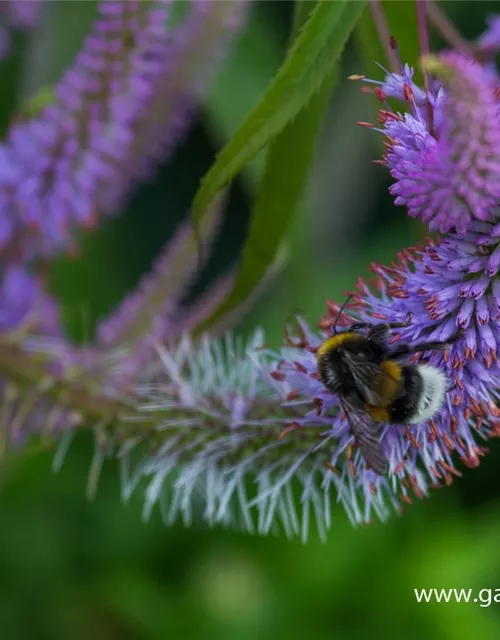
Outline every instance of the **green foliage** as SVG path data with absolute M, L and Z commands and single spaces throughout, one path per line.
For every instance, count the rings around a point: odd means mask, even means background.
M 211 86 L 204 105 L 204 119 L 216 147 L 222 146 L 223 142 L 233 135 L 247 114 L 249 106 L 257 103 L 271 82 L 274 75 L 279 68 L 286 51 L 286 40 L 268 19 L 264 9 L 267 5 L 256 4 L 250 14 L 248 20 L 238 37 L 231 54 L 224 61 Z M 262 166 L 262 155 L 258 155 L 244 168 L 245 178 L 251 178 L 253 184 Z
M 312 97 L 320 88 L 332 69 L 366 3 L 360 1 L 350 2 L 343 0 L 336 2 L 323 1 L 318 3 L 299 36 L 294 43 L 282 67 L 277 74 L 267 92 L 239 129 L 217 157 L 216 161 L 203 180 L 193 202 L 193 219 L 198 222 L 217 193 L 226 186 L 259 151 L 276 137 L 286 126 L 309 102 Z
M 262 177 L 256 195 L 249 231 L 237 277 L 233 289 L 220 307 L 206 323 L 207 326 L 243 303 L 257 286 L 275 259 L 277 251 L 300 199 L 314 156 L 316 141 L 336 76 L 335 68 L 324 81 L 322 87 L 309 103 L 275 140 L 270 144 Z M 309 14 L 307 10 L 295 26 L 295 32 L 300 29 Z M 307 9 L 311 7 L 311 2 L 297 4 Z
M 178 526 L 166 530 L 156 512 L 147 524 L 142 523 L 139 500 L 125 506 L 117 503 L 116 465 L 106 464 L 96 498 L 87 502 L 82 494 L 92 445 L 80 436 L 59 476 L 48 473 L 50 454 L 7 464 L 0 505 L 0 593 L 0 615 L 4 637 L 19 640 L 82 640 L 92 637 L 108 640 L 163 640 L 170 637 L 188 640 L 271 640 L 339 639 L 430 640 L 495 640 L 498 636 L 498 604 L 482 608 L 478 603 L 416 604 L 413 588 L 494 588 L 498 586 L 498 537 L 500 533 L 500 504 L 491 505 L 467 514 L 453 499 L 453 488 L 432 493 L 432 499 L 409 508 L 401 519 L 353 530 L 340 510 L 334 507 L 335 528 L 325 545 L 314 537 L 306 544 L 273 537 L 260 538 L 217 529 L 197 530 Z
M 207 321 L 206 326 L 245 302 L 264 276 L 273 262 L 301 196 L 314 156 L 316 138 L 324 116 L 331 90 L 332 79 L 329 77 L 318 94 L 310 103 L 270 146 L 264 171 L 256 196 L 247 240 L 244 249 L 241 263 L 233 289 L 219 309 Z

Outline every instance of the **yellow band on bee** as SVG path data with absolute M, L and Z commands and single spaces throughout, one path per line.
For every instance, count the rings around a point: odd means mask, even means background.
M 386 360 L 381 363 L 381 367 L 384 372 L 393 380 L 397 382 L 401 381 L 402 375 L 402 370 L 401 366 L 397 361 L 393 360 Z
M 322 359 L 324 355 L 337 348 L 347 339 L 351 339 L 357 335 L 354 331 L 346 331 L 335 335 L 331 337 L 326 340 L 322 344 L 318 349 L 317 354 L 317 358 L 319 362 Z
M 376 407 L 387 407 L 398 393 L 402 377 L 402 372 L 401 365 L 395 361 L 387 360 L 380 364 L 381 373 L 377 376 L 373 382 L 373 391 L 377 394 L 380 399 L 380 403 Z
M 366 404 L 365 409 L 366 413 L 376 422 L 390 422 L 390 415 L 388 409 L 384 407 L 378 407 L 374 405 Z

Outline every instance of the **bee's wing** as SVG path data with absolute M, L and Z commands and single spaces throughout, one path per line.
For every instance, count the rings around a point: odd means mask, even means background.
M 388 469 L 388 462 L 383 452 L 380 441 L 379 431 L 381 425 L 370 418 L 368 414 L 362 412 L 349 400 L 344 398 L 340 400 L 351 429 L 359 444 L 361 452 L 367 464 L 379 475 L 385 475 Z
M 359 392 L 366 403 L 377 406 L 382 406 L 383 402 L 382 398 L 374 389 L 374 383 L 382 376 L 387 375 L 378 364 L 359 357 L 355 354 L 345 351 L 344 356 L 349 362 L 350 371 L 353 377 Z

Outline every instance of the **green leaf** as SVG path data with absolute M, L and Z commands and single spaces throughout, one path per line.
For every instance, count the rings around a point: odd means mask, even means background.
M 243 31 L 239 33 L 235 45 L 231 50 L 231 54 L 223 60 L 204 100 L 204 121 L 215 144 L 220 148 L 236 131 L 248 112 L 248 105 L 256 104 L 265 92 L 283 61 L 287 44 L 284 38 L 278 38 L 267 14 L 260 5 L 250 12 L 249 18 L 245 23 Z
M 243 303 L 257 286 L 276 257 L 277 252 L 300 200 L 314 156 L 317 137 L 325 113 L 334 80 L 330 75 L 328 80 L 310 103 L 272 144 L 269 150 L 264 171 L 251 220 L 249 232 L 238 273 L 232 290 L 224 302 L 208 321 L 207 326 Z
M 249 105 L 256 104 L 266 90 L 283 61 L 286 49 L 286 41 L 284 37 L 278 38 L 272 24 L 264 10 L 263 4 L 251 12 L 243 30 L 239 35 L 235 46 L 218 71 L 204 102 L 204 122 L 216 148 L 220 148 L 236 131 L 247 114 Z M 264 154 L 258 154 L 245 166 L 243 174 L 245 188 L 250 193 L 254 193 L 263 170 Z M 315 3 L 309 2 L 312 8 Z
M 311 165 L 313 161 L 317 138 L 327 107 L 332 88 L 335 83 L 337 71 L 335 66 L 324 80 L 318 93 L 310 101 L 308 105 L 284 130 L 269 147 L 265 168 L 257 195 L 247 241 L 243 251 L 242 261 L 232 290 L 224 302 L 199 330 L 203 330 L 244 303 L 255 290 L 274 262 L 285 233 L 302 196 Z M 297 8 L 297 15 L 306 19 L 307 2 L 301 2 Z
M 264 146 L 273 140 L 308 103 L 330 73 L 365 5 L 365 1 L 322 0 L 316 7 L 292 47 L 287 58 L 264 96 L 219 155 L 204 179 L 194 199 L 192 212 L 194 220 L 197 224 L 216 194 L 227 185 Z

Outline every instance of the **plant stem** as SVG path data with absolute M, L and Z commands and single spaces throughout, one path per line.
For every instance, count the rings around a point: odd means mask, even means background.
M 397 57 L 390 45 L 390 35 L 389 26 L 380 2 L 380 0 L 373 0 L 369 3 L 372 14 L 379 36 L 383 48 L 389 65 L 392 72 L 399 72 L 399 65 Z
M 420 59 L 428 55 L 430 51 L 429 36 L 427 20 L 427 0 L 416 0 L 416 6 L 417 24 L 419 45 L 420 55 Z M 429 80 L 427 70 L 421 66 L 424 80 L 424 86 L 427 93 L 429 86 Z
M 428 16 L 433 25 L 446 41 L 455 49 L 472 57 L 473 55 L 472 49 L 467 41 L 459 32 L 453 23 L 445 13 L 434 0 L 428 0 L 427 7 Z
M 39 388 L 41 393 L 49 398 L 56 404 L 61 404 L 75 411 L 92 421 L 107 422 L 114 419 L 126 410 L 131 411 L 131 407 L 123 401 L 119 401 L 101 394 L 94 394 L 81 386 L 51 373 L 44 362 L 27 353 L 21 346 L 0 338 L 0 373 L 9 381 L 19 385 L 33 389 Z

